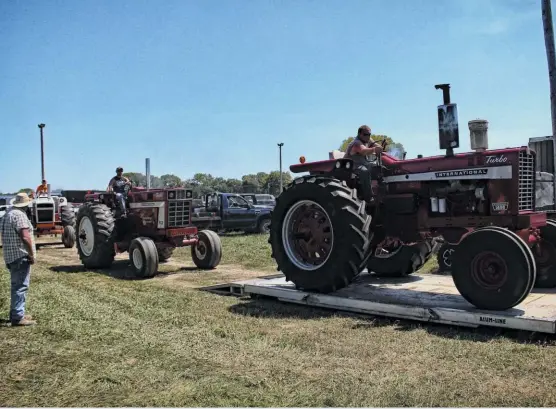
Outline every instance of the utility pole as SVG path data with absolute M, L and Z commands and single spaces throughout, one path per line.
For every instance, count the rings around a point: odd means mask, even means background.
M 556 135 L 556 56 L 554 38 L 553 22 L 551 8 L 551 0 L 542 0 L 542 16 L 544 32 L 545 44 L 547 58 L 549 78 L 550 88 L 551 111 L 552 129 L 552 136 Z
M 283 183 L 282 164 L 282 146 L 285 144 L 283 143 L 278 143 L 279 151 L 279 163 L 280 181 L 280 187 L 279 194 L 281 194 L 283 189 Z
M 45 124 L 41 123 L 42 124 L 38 124 L 38 126 L 40 130 L 40 134 L 41 152 L 41 175 L 42 177 L 40 181 L 45 180 L 44 161 L 44 144 L 43 133 L 43 129 L 45 126 Z

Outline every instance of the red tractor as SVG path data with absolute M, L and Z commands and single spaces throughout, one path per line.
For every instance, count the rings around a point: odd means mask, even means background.
M 452 260 L 452 276 L 456 287 L 462 296 L 477 308 L 491 310 L 504 310 L 514 307 L 526 298 L 537 280 L 537 264 L 549 265 L 541 273 L 550 277 L 556 277 L 556 258 L 552 257 L 548 262 L 534 250 L 542 242 L 556 245 L 556 224 L 547 221 L 546 213 L 535 210 L 535 152 L 526 147 L 488 150 L 484 123 L 470 123 L 472 152 L 454 154 L 453 149 L 460 146 L 456 104 L 450 103 L 449 84 L 436 85 L 444 92 L 444 104 L 438 107 L 440 149 L 446 149 L 446 155 L 413 159 L 397 158 L 386 153 L 376 156 L 372 168 L 373 199 L 366 203 L 360 194 L 360 181 L 353 170 L 353 160 L 339 157 L 307 164 L 302 156 L 299 164 L 289 166 L 293 173 L 309 173 L 296 179 L 278 196 L 272 216 L 269 242 L 279 270 L 301 290 L 329 293 L 349 285 L 362 270 L 384 276 L 403 276 L 417 271 L 431 255 L 431 242 L 438 237 L 457 247 Z
M 121 211 L 116 202 L 114 193 L 96 192 L 85 195 L 85 202 L 78 210 L 76 224 L 78 254 L 84 266 L 92 269 L 107 268 L 112 264 L 116 254 L 127 251 L 136 277 L 153 277 L 157 271 L 159 262 L 168 261 L 176 247 L 191 246 L 191 255 L 196 266 L 202 269 L 213 269 L 221 262 L 222 248 L 220 238 L 216 233 L 207 230 L 199 231 L 191 224 L 192 202 L 192 191 L 183 188 L 155 189 L 133 188 L 126 186 L 126 217 L 121 217 Z

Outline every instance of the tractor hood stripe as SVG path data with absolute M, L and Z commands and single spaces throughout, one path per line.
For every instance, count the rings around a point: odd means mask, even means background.
M 512 165 L 507 166 L 472 168 L 430 172 L 390 176 L 384 177 L 384 182 L 390 183 L 395 182 L 431 181 L 436 180 L 465 180 L 488 179 L 512 179 Z

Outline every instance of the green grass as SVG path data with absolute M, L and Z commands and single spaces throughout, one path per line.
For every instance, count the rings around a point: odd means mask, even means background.
M 224 250 L 223 265 L 214 272 L 200 272 L 192 268 L 185 249 L 177 253 L 173 263 L 164 267 L 166 274 L 151 280 L 124 280 L 96 272 L 81 271 L 74 249 L 42 248 L 32 274 L 29 311 L 40 325 L 27 328 L 0 327 L 0 405 L 6 406 L 392 406 L 556 406 L 556 352 L 551 339 L 528 338 L 524 335 L 480 330 L 462 330 L 447 326 L 424 325 L 408 322 L 341 314 L 266 300 L 247 300 L 219 296 L 196 290 L 199 285 L 221 282 L 232 277 L 255 276 L 262 271 L 271 272 L 274 268 L 264 236 L 223 237 Z M 7 317 L 9 301 L 9 275 L 3 269 L 0 273 L 0 314 Z M 239 266 L 258 268 L 256 272 L 242 271 Z M 123 269 L 118 262 L 114 270 Z

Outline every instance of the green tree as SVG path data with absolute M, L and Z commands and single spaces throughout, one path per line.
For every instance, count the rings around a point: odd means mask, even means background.
M 27 195 L 31 195 L 29 194 L 34 193 L 34 190 L 30 188 L 24 188 L 20 189 L 17 193 L 26 193 Z
M 233 179 L 227 179 L 226 181 L 227 191 L 231 193 L 241 193 L 242 191 L 242 182 L 241 180 L 232 178 Z
M 280 171 L 271 171 L 266 180 L 265 185 L 263 189 L 265 193 L 273 194 L 274 196 L 278 196 L 280 193 Z M 291 183 L 292 179 L 292 175 L 288 172 L 282 172 L 282 178 L 283 186 L 285 186 L 290 183 Z
M 146 177 L 144 174 L 136 172 L 126 172 L 122 174 L 122 175 L 126 177 L 132 182 L 133 186 L 137 186 L 146 187 Z
M 182 179 L 177 176 L 173 174 L 165 174 L 160 177 L 161 182 L 164 187 L 169 187 L 173 188 L 182 186 L 183 184 Z
M 247 193 L 259 193 L 261 188 L 259 184 L 259 180 L 256 174 L 247 174 L 249 175 L 244 175 L 242 178 L 242 192 Z
M 370 137 L 376 142 L 382 142 L 383 139 L 386 139 L 387 143 L 386 152 L 390 152 L 396 150 L 403 152 L 405 152 L 403 144 L 394 142 L 391 138 L 385 135 L 374 135 L 374 134 Z M 355 138 L 350 136 L 344 140 L 341 144 L 339 148 L 340 151 L 345 152 L 348 146 Z

